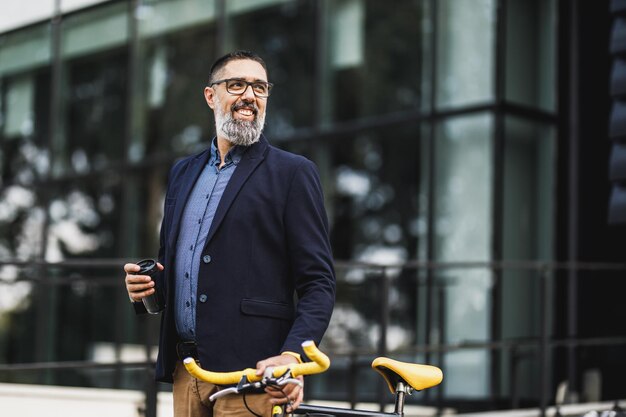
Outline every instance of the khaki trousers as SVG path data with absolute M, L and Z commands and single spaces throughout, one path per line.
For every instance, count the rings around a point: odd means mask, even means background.
M 220 389 L 216 386 L 206 382 L 200 381 L 190 375 L 185 369 L 183 364 L 179 361 L 176 366 L 173 376 L 173 395 L 174 417 L 254 417 L 244 404 L 243 395 L 229 395 L 218 399 L 213 403 L 209 401 L 209 397 Z M 255 413 L 264 417 L 271 417 L 272 406 L 269 402 L 269 395 L 262 393 L 258 394 L 246 394 L 245 399 L 248 406 Z

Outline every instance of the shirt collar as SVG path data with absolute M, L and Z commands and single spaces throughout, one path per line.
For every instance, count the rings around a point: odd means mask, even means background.
M 242 146 L 236 145 L 229 150 L 226 156 L 224 161 L 226 166 L 232 163 L 236 165 L 240 162 L 242 157 L 245 152 L 246 148 Z M 218 167 L 221 160 L 219 150 L 217 146 L 217 139 L 218 138 L 214 137 L 211 143 L 210 154 L 210 164 Z

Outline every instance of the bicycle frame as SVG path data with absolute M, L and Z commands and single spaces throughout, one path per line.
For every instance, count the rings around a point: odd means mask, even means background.
M 404 407 L 406 395 L 412 395 L 413 389 L 402 382 L 399 382 L 396 386 L 394 412 L 380 412 L 347 408 L 320 406 L 305 404 L 301 404 L 292 414 L 311 416 L 313 415 L 318 416 L 325 415 L 339 417 L 353 417 L 357 416 L 366 417 L 404 417 Z

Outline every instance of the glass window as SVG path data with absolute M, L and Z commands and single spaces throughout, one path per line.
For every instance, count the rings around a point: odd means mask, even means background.
M 494 86 L 495 6 L 494 0 L 444 0 L 438 2 L 437 76 L 436 97 L 437 108 L 468 105 L 493 99 Z
M 31 260 L 39 258 L 42 254 L 45 217 L 45 209 L 42 201 L 42 190 L 30 187 L 26 187 L 19 185 L 12 185 L 1 190 L 0 195 L 0 259 L 7 260 Z
M 473 115 L 453 118 L 444 122 L 438 127 L 435 148 L 436 158 L 435 229 L 437 243 L 435 250 L 436 259 L 442 261 L 488 261 L 490 257 L 491 214 L 492 189 L 491 185 L 492 173 L 492 154 L 491 150 L 492 120 L 491 115 Z
M 216 19 L 216 0 L 143 0 L 138 12 L 140 32 L 144 37 L 149 38 L 156 37 L 210 24 Z M 232 4 L 232 0 L 227 1 Z
M 505 10 L 507 14 L 506 21 L 506 98 L 521 104 L 538 107 L 548 111 L 554 111 L 556 104 L 555 94 L 556 94 L 555 70 L 557 56 L 555 52 L 556 44 L 556 26 L 555 1 L 525 0 L 506 0 Z
M 125 221 L 124 232 L 125 240 L 124 245 L 119 245 L 122 252 L 118 255 L 126 257 L 157 258 L 159 247 L 160 226 L 162 221 L 167 178 L 171 164 L 160 163 L 152 166 L 139 173 L 126 176 L 124 180 L 125 194 L 125 204 L 124 211 Z
M 420 172 L 419 163 L 421 148 L 418 125 L 401 126 L 356 133 L 350 136 L 335 138 L 325 144 L 305 142 L 299 146 L 294 143 L 283 143 L 281 147 L 307 156 L 318 164 L 326 196 L 326 204 L 331 224 L 331 241 L 335 258 L 385 263 L 395 263 L 416 258 L 418 242 L 418 189 Z
M 491 115 L 471 115 L 452 118 L 442 123 L 437 129 L 435 148 L 435 185 L 435 261 L 490 261 L 492 222 L 492 151 L 493 121 Z M 436 285 L 441 288 L 441 300 L 444 312 L 443 333 L 438 336 L 451 343 L 467 340 L 489 340 L 489 330 L 491 275 L 489 271 L 478 269 L 436 271 Z M 454 380 L 445 385 L 446 395 L 483 396 L 487 387 L 488 353 L 481 350 L 473 351 L 465 350 L 446 354 L 445 361 L 449 378 Z
M 125 49 L 120 49 L 104 54 L 91 56 L 85 59 L 79 59 L 66 62 L 65 66 L 66 84 L 65 122 L 66 142 L 69 167 L 72 172 L 81 174 L 103 169 L 112 162 L 123 160 L 125 140 L 125 125 L 127 118 L 127 54 Z
M 422 101 L 422 70 L 425 59 L 422 49 L 424 5 L 425 1 L 398 1 L 390 8 L 388 3 L 375 0 L 343 0 L 331 3 L 328 12 L 328 57 L 324 85 L 320 86 L 328 97 L 321 110 L 324 122 L 340 121 L 404 110 L 419 109 Z
M 140 9 L 141 18 L 138 22 L 140 37 L 140 81 L 133 87 L 141 93 L 134 121 L 136 131 L 131 140 L 129 159 L 139 161 L 146 155 L 160 154 L 165 156 L 189 154 L 206 147 L 210 137 L 214 134 L 212 112 L 205 102 L 203 91 L 207 83 L 209 70 L 216 53 L 215 4 L 215 0 L 148 0 Z
M 311 0 L 300 0 L 287 2 L 269 2 L 275 4 L 264 7 L 244 7 L 242 5 L 254 2 L 227 2 L 228 22 L 227 50 L 244 49 L 255 51 L 264 59 L 268 67 L 269 78 L 275 85 L 271 96 L 268 100 L 267 123 L 266 131 L 269 137 L 285 136 L 297 128 L 312 125 L 315 115 L 313 104 L 319 86 L 315 86 L 315 43 L 311 41 L 315 36 L 316 14 L 316 2 Z M 261 5 L 268 2 L 256 2 Z
M 47 176 L 49 167 L 49 153 L 47 149 L 49 129 L 50 87 L 50 75 L 49 68 L 45 68 L 38 71 L 5 78 L 0 85 L 0 100 L 3 95 L 6 109 L 3 128 L 0 134 L 0 158 L 1 178 L 0 183 L 13 182 L 24 184 L 30 184 L 34 181 Z
M 52 155 L 54 155 L 53 170 L 56 176 L 72 172 L 81 174 L 104 168 L 113 161 L 122 160 L 126 134 L 125 127 L 127 119 L 128 58 L 126 45 L 128 38 L 127 6 L 123 3 L 113 3 L 72 15 L 64 20 L 62 26 L 62 48 L 61 53 L 63 60 L 61 94 L 63 102 L 59 109 L 53 109 L 59 120 L 59 131 L 55 132 L 51 146 Z
M 63 185 L 54 191 L 53 196 L 49 203 L 49 223 L 46 252 L 46 260 L 52 262 L 73 258 L 97 257 L 102 258 L 109 257 L 114 258 L 120 256 L 119 249 L 123 240 L 119 234 L 121 230 L 121 193 L 122 175 L 110 173 L 104 176 L 82 181 L 75 181 Z
M 503 237 L 502 241 L 503 258 L 507 260 L 554 260 L 552 245 L 554 228 L 553 217 L 556 161 L 555 150 L 555 127 L 515 117 L 506 117 L 505 122 L 503 205 Z M 541 286 L 543 281 L 539 271 L 534 269 L 506 269 L 501 272 L 501 311 L 498 312 L 501 322 L 500 332 L 503 339 L 539 338 L 542 322 L 546 319 L 540 315 L 540 309 L 527 309 L 528 305 L 536 304 L 540 297 Z M 537 356 L 515 359 L 518 396 L 532 397 L 538 395 L 531 381 L 538 380 L 540 370 Z M 503 382 L 510 379 L 510 363 L 502 362 Z
M 44 267 L 31 267 L 13 268 L 13 274 L 24 281 L 7 285 L 0 284 L 2 291 L 0 299 L 0 317 L 11 325 L 0 328 L 0 358 L 6 363 L 73 361 L 81 360 L 101 362 L 109 362 L 114 358 L 129 361 L 143 361 L 147 358 L 145 340 L 155 346 L 159 320 L 151 320 L 147 317 L 137 318 L 128 301 L 124 286 L 120 284 L 120 266 L 86 265 L 82 267 L 51 265 Z M 106 369 L 74 369 L 70 370 L 47 371 L 37 370 L 3 374 L 2 381 L 9 382 L 141 389 L 143 380 L 130 372 L 119 373 Z M 156 350 L 151 347 L 149 355 L 154 359 Z M 0 274 L 4 280 L 7 274 L 5 266 Z
M 129 156 L 134 160 L 139 160 L 144 152 L 149 155 L 160 154 L 189 154 L 206 147 L 214 132 L 213 115 L 204 98 L 203 91 L 207 83 L 212 58 L 215 54 L 215 30 L 213 25 L 147 40 L 145 48 L 144 76 L 146 80 L 145 123 L 144 131 L 145 145 L 134 137 Z
M 504 159 L 503 258 L 514 260 L 553 260 L 553 219 L 556 159 L 555 152 L 555 127 L 517 118 L 507 117 L 505 124 L 506 135 Z
M 101 6 L 71 15 L 63 20 L 62 31 L 62 56 L 66 59 L 76 58 L 87 54 L 91 55 L 120 47 L 126 44 L 129 38 L 128 5 L 124 2 L 120 2 Z
M 50 36 L 50 25 L 46 24 L 42 24 L 0 36 L 0 77 L 7 75 L 29 71 L 49 64 L 51 59 Z
M 30 184 L 39 179 L 46 177 L 49 169 L 49 153 L 47 149 L 49 131 L 51 79 L 49 60 L 49 46 L 50 38 L 48 25 L 42 25 L 6 35 L 0 41 L 0 184 L 11 182 Z

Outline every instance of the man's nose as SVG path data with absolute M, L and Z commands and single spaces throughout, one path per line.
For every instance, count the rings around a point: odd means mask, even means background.
M 252 86 L 251 84 L 247 84 L 245 89 L 243 93 L 241 95 L 242 100 L 249 101 L 253 101 L 256 97 L 252 88 Z

